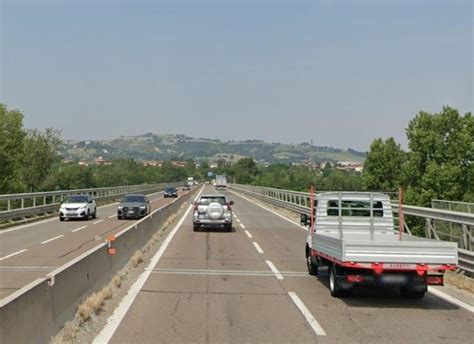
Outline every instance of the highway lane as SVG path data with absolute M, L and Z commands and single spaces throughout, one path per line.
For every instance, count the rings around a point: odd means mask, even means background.
M 117 203 L 114 203 L 99 207 L 97 219 L 85 221 L 83 220 L 69 220 L 64 222 L 60 222 L 57 216 L 53 218 L 24 225 L 20 225 L 9 228 L 0 232 L 0 260 L 8 255 L 50 239 L 69 232 L 85 225 L 90 225 L 95 222 L 99 221 L 103 219 L 107 219 L 111 216 L 116 214 Z M 148 196 L 152 202 L 163 198 L 163 192 L 159 192 Z
M 173 238 L 116 330 L 111 327 L 104 330 L 112 335 L 111 343 L 142 342 L 156 342 L 158 337 L 161 343 L 223 343 L 227 342 L 268 343 L 360 342 L 379 343 L 397 342 L 466 343 L 472 341 L 474 318 L 472 314 L 430 294 L 422 300 L 405 300 L 392 290 L 359 290 L 353 298 L 341 300 L 330 297 L 325 276 L 318 278 L 307 275 L 304 256 L 305 230 L 236 195 L 228 193 L 235 202 L 234 232 L 228 233 L 219 231 L 193 232 L 190 213 Z M 209 185 L 204 192 L 213 193 Z
M 0 261 L 0 299 L 40 277 L 44 277 L 47 273 L 64 264 L 95 246 L 109 235 L 116 233 L 133 224 L 139 220 L 117 220 L 116 215 L 116 204 L 111 204 L 98 209 L 98 219 L 86 221 L 71 221 L 61 222 L 56 218 L 51 221 L 39 223 L 32 226 L 0 234 L 2 250 L 2 254 L 7 254 L 5 258 Z M 172 201 L 174 198 L 164 198 L 162 192 L 150 196 L 152 211 Z M 21 253 L 9 257 L 8 250 Z M 18 240 L 15 236 L 26 238 L 24 242 Z M 186 193 L 181 190 L 181 194 Z

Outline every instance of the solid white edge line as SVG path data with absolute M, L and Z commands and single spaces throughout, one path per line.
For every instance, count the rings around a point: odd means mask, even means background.
M 468 304 L 460 300 L 456 299 L 456 298 L 441 291 L 433 288 L 432 287 L 428 287 L 428 292 L 446 301 L 463 308 L 472 313 L 474 313 L 474 306 Z
M 104 221 L 104 219 L 103 219 L 93 222 L 93 225 L 100 223 Z
M 28 251 L 28 249 L 23 249 L 8 255 L 0 258 L 0 261 L 2 261 L 9 258 L 17 255 L 22 253 L 26 251 Z
M 305 305 L 295 292 L 288 292 L 288 294 L 293 302 L 297 307 L 303 315 L 315 333 L 319 336 L 326 336 L 325 332 Z
M 253 244 L 256 249 L 258 253 L 263 254 L 264 252 L 263 250 L 257 242 L 253 242 Z
M 242 229 L 246 229 L 246 227 L 241 223 L 240 222 L 240 226 Z
M 251 233 L 247 230 L 244 231 L 248 238 L 252 238 L 252 237 Z
M 269 212 L 270 212 L 287 221 L 306 231 L 308 231 L 308 228 L 305 227 L 300 225 L 300 224 L 286 217 L 275 211 L 257 203 L 242 195 L 234 191 L 230 190 L 228 190 L 232 193 L 233 193 L 239 197 L 240 197 L 257 206 Z
M 121 322 L 127 313 L 140 291 L 164 253 L 173 238 L 186 219 L 188 215 L 194 206 L 191 205 L 180 220 L 166 238 L 157 252 L 153 257 L 144 272 L 140 275 L 135 283 L 131 287 L 111 316 L 109 317 L 105 326 L 95 338 L 93 342 L 95 344 L 101 344 L 108 343 L 113 336 Z M 198 196 L 202 193 L 202 189 Z
M 71 231 L 71 232 L 75 232 L 79 231 L 88 227 L 89 226 L 86 225 L 82 226 Z
M 53 238 L 46 240 L 40 243 L 42 244 L 46 244 L 53 241 L 58 239 L 65 236 L 64 235 L 64 234 L 57 236 Z
M 266 263 L 270 269 L 274 274 L 277 279 L 279 280 L 283 280 L 284 278 L 283 276 L 276 267 L 270 260 L 265 260 Z

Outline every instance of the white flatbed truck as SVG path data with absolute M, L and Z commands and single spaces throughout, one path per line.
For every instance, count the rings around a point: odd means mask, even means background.
M 309 275 L 317 275 L 320 267 L 327 266 L 329 274 L 329 288 L 332 296 L 337 297 L 350 296 L 355 285 L 394 285 L 398 287 L 402 296 L 408 298 L 422 298 L 427 290 L 427 285 L 444 285 L 443 276 L 446 270 L 455 270 L 458 264 L 457 243 L 422 238 L 399 232 L 395 227 L 390 199 L 388 195 L 381 193 L 357 192 L 330 192 L 318 194 L 315 198 L 313 216 L 301 214 L 301 224 L 310 225 L 306 242 L 305 253 Z M 314 222 L 312 230 L 310 221 Z

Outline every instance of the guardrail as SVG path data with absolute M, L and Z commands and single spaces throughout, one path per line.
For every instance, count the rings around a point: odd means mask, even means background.
M 108 244 L 104 242 L 91 249 L 80 256 L 20 289 L 0 301 L 0 338 L 2 343 L 48 343 L 66 322 L 74 318 L 78 304 L 93 292 L 98 291 L 107 284 L 114 274 L 127 264 L 135 251 L 145 246 L 149 241 L 164 225 L 168 219 L 193 197 L 201 188 L 196 188 L 190 192 L 176 199 L 170 203 L 154 211 L 149 215 L 116 234 L 113 246 L 116 250 L 115 255 L 109 255 L 108 250 Z
M 443 221 L 460 225 L 463 229 L 463 233 L 462 237 L 458 239 L 458 245 L 462 246 L 458 248 L 460 269 L 474 275 L 474 254 L 472 251 L 473 244 L 472 229 L 474 226 L 474 214 L 444 210 L 404 205 L 403 210 L 403 215 L 425 218 L 426 237 L 439 240 L 439 236 L 434 227 L 434 220 Z M 229 188 L 242 192 L 263 200 L 277 206 L 285 208 L 298 213 L 310 215 L 310 193 L 247 185 L 235 184 L 230 184 Z M 392 203 L 392 209 L 394 213 L 399 213 L 399 208 L 398 203 Z M 405 225 L 407 232 L 411 234 L 410 229 Z
M 20 219 L 41 214 L 52 213 L 58 211 L 60 204 L 64 201 L 66 197 L 75 194 L 88 194 L 93 196 L 96 200 L 103 201 L 116 199 L 128 193 L 140 192 L 143 193 L 151 193 L 161 191 L 168 186 L 178 186 L 183 184 L 181 183 L 175 183 L 147 184 L 115 187 L 66 190 L 47 192 L 12 194 L 0 195 L 0 220 L 7 220 Z

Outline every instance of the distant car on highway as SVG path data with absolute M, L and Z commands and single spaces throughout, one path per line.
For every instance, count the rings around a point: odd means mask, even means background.
M 191 186 L 190 185 L 186 183 L 186 184 L 183 185 L 183 191 L 189 191 L 191 190 Z
M 150 200 L 143 194 L 126 194 L 122 199 L 117 208 L 117 218 L 120 220 L 130 218 L 140 218 L 150 214 L 151 210 Z
M 231 206 L 235 203 L 232 201 L 228 201 L 225 195 L 202 195 L 194 202 L 193 225 L 193 230 L 197 231 L 204 227 L 216 228 L 217 227 L 222 227 L 228 231 L 232 231 L 232 224 L 233 216 Z
M 164 192 L 164 196 L 165 198 L 172 197 L 178 197 L 178 192 L 176 188 L 174 187 L 167 187 Z
M 96 203 L 92 196 L 88 195 L 71 195 L 61 204 L 59 212 L 59 220 L 63 221 L 67 219 L 89 219 L 97 217 L 97 208 Z

